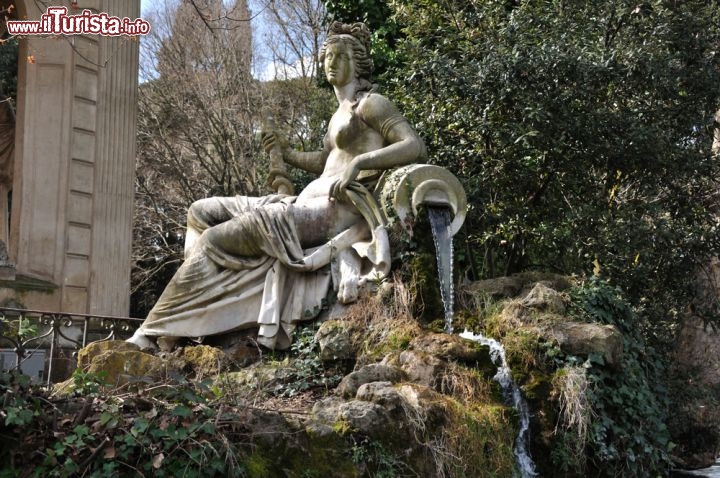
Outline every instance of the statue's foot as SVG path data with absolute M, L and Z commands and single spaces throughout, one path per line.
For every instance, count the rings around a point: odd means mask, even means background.
M 360 279 L 361 264 L 361 260 L 352 248 L 346 248 L 338 252 L 338 259 L 339 271 L 338 301 L 342 304 L 348 304 L 357 301 L 359 292 L 358 287 Z
M 157 344 L 162 352 L 171 352 L 174 348 L 179 339 L 178 337 L 162 336 L 157 338 Z
M 126 340 L 128 342 L 133 343 L 142 349 L 157 349 L 157 345 L 145 335 L 138 330 L 134 334 L 132 337 Z
M 338 301 L 343 304 L 348 304 L 357 301 L 359 292 L 358 289 L 358 277 L 353 276 L 351 277 L 345 277 L 342 279 L 338 289 Z

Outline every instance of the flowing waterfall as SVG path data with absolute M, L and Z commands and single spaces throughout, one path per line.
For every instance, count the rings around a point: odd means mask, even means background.
M 530 417 L 528 406 L 521 393 L 519 388 L 512 378 L 509 366 L 507 365 L 505 349 L 497 340 L 470 332 L 466 330 L 460 336 L 490 347 L 490 355 L 494 364 L 498 366 L 497 374 L 492 378 L 500 384 L 504 398 L 507 404 L 512 404 L 519 414 L 520 422 L 520 428 L 515 442 L 514 453 L 518 463 L 521 478 L 529 478 L 537 476 L 533 461 L 528 450 Z
M 514 452 L 518 465 L 521 478 L 531 478 L 537 476 L 533 462 L 528 450 L 529 430 L 530 419 L 528 407 L 519 388 L 512 378 L 506 359 L 505 349 L 498 341 L 465 331 L 460 336 L 490 347 L 491 360 L 499 367 L 494 380 L 500 384 L 504 398 L 508 404 L 512 404 L 518 412 L 520 419 L 520 429 L 515 442 Z M 438 273 L 445 316 L 445 330 L 449 333 L 453 333 L 454 295 L 453 270 L 453 242 L 448 230 L 452 220 L 448 207 L 428 206 L 428 216 L 436 249 Z
M 446 207 L 428 206 L 427 210 L 433 236 L 436 252 L 438 275 L 440 284 L 441 298 L 444 306 L 445 322 L 445 330 L 448 334 L 453 332 L 454 296 L 453 267 L 453 243 L 452 238 L 449 233 L 449 227 L 452 221 L 451 220 L 450 210 Z

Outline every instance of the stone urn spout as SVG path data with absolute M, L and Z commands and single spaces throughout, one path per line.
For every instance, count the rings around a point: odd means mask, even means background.
M 451 211 L 453 218 L 449 228 L 450 238 L 458 232 L 465 220 L 467 208 L 467 199 L 465 191 L 457 177 L 444 168 L 435 165 L 421 164 L 413 164 L 393 170 L 381 184 L 380 200 L 384 211 L 389 219 L 397 219 L 405 230 L 411 235 L 415 218 L 421 205 L 437 207 L 445 206 Z

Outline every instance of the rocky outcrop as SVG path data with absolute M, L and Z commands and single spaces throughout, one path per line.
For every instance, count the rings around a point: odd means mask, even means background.
M 538 328 L 540 335 L 546 340 L 557 343 L 561 350 L 567 354 L 586 358 L 592 354 L 596 354 L 602 357 L 605 363 L 616 367 L 623 352 L 623 338 L 616 326 L 591 323 L 565 322 L 559 322 Z
M 464 293 L 477 296 L 482 296 L 497 300 L 512 298 L 525 295 L 538 284 L 541 284 L 547 288 L 557 291 L 563 291 L 571 287 L 571 281 L 565 276 L 556 274 L 528 272 L 505 277 L 501 277 L 473 282 L 464 286 Z
M 222 350 L 214 347 L 200 345 L 179 348 L 175 352 L 156 355 L 141 350 L 137 345 L 123 341 L 98 341 L 90 344 L 78 352 L 78 370 L 93 376 L 111 388 L 142 379 L 149 382 L 162 381 L 173 375 L 182 375 L 198 379 L 217 375 L 229 367 L 230 359 Z M 62 383 L 57 384 L 54 388 L 56 394 L 65 394 L 72 393 L 74 389 L 74 379 L 72 378 Z
M 514 276 L 483 281 L 483 285 L 468 289 L 476 292 L 481 289 L 485 293 L 518 291 L 526 290 L 517 297 L 509 297 L 498 316 L 500 329 L 510 329 L 514 328 L 535 334 L 542 340 L 555 344 L 566 354 L 586 358 L 592 354 L 600 355 L 608 365 L 616 366 L 623 352 L 623 336 L 616 326 L 593 323 L 578 322 L 566 316 L 568 297 L 550 286 L 565 287 L 564 278 L 548 279 L 531 284 L 527 284 L 522 277 Z
M 350 306 L 318 326 L 314 336 L 301 329 L 291 354 L 257 352 L 249 343 L 239 363 L 217 348 L 205 346 L 188 347 L 154 356 L 127 345 L 98 344 L 80 354 L 82 366 L 116 369 L 123 363 L 113 383 L 120 383 L 127 369 L 154 380 L 165 380 L 170 369 L 194 378 L 215 377 L 211 397 L 231 397 L 233 406 L 244 412 L 236 427 L 252 442 L 252 465 L 260 476 L 293 476 L 300 470 L 311 470 L 316 476 L 345 477 L 394 476 L 513 476 L 516 464 L 513 449 L 518 430 L 516 411 L 505 403 L 499 386 L 493 380 L 498 368 L 490 359 L 488 347 L 456 335 L 432 331 L 432 321 L 423 326 L 412 315 L 413 306 L 403 307 L 401 292 L 384 286 L 381 293 Z M 591 367 L 617 367 L 625 355 L 622 334 L 613 326 L 572 321 L 568 314 L 570 299 L 563 279 L 545 275 L 539 278 L 515 277 L 466 288 L 486 298 L 515 291 L 519 294 L 458 315 L 457 324 L 502 340 L 515 381 L 520 386 L 531 409 L 530 447 L 542 477 L 554 469 L 551 454 L 568 420 L 563 411 L 572 382 L 553 357 L 570 356 L 578 374 L 584 371 L 582 360 L 592 356 Z M 142 368 L 133 364 L 136 356 L 148 361 Z M 221 404 L 217 417 L 225 416 Z
M 312 339 L 319 349 L 259 360 L 239 368 L 221 349 L 207 346 L 184 347 L 173 352 L 147 353 L 126 342 L 96 343 L 80 352 L 80 363 L 85 371 L 103 371 L 107 382 L 113 385 L 126 383 L 130 375 L 152 382 L 166 380 L 175 372 L 195 378 L 215 377 L 214 393 L 248 405 L 241 426 L 243 435 L 254 438 L 252 466 L 269 476 L 282 476 L 309 469 L 317 476 L 339 477 L 392 476 L 481 476 L 490 468 L 500 476 L 512 476 L 515 465 L 511 447 L 516 433 L 512 409 L 505 406 L 490 382 L 495 372 L 486 347 L 457 336 L 423 330 L 416 321 L 381 302 L 387 299 L 379 296 L 348 308 L 345 315 L 323 323 Z
M 402 370 L 392 366 L 384 364 L 369 364 L 345 376 L 336 389 L 337 394 L 346 398 L 354 397 L 361 386 L 371 383 L 378 382 L 393 384 L 400 382 L 406 379 L 406 375 Z
M 104 341 L 92 343 L 78 352 L 78 367 L 88 373 L 95 374 L 108 384 L 113 386 L 122 385 L 134 378 L 146 377 L 151 380 L 159 380 L 165 377 L 170 367 L 178 371 L 182 368 L 171 367 L 167 361 L 159 357 L 141 351 L 136 345 L 121 341 Z
M 217 374 L 228 369 L 230 365 L 230 359 L 221 349 L 205 345 L 186 347 L 182 349 L 182 353 L 179 357 L 186 362 L 186 367 L 188 367 L 195 373 L 195 378 L 200 379 L 206 377 L 219 375 Z
M 420 336 L 411 341 L 409 345 L 411 350 L 422 351 L 437 358 L 445 360 L 455 361 L 471 365 L 484 364 L 490 365 L 492 363 L 489 359 L 488 351 L 488 347 L 460 337 L 456 335 L 452 335 L 444 333 L 429 333 Z
M 326 321 L 321 324 L 315 336 L 320 348 L 320 358 L 324 361 L 347 360 L 353 360 L 356 356 L 358 352 L 358 342 L 357 337 L 361 332 L 360 327 L 355 323 L 336 319 Z
M 77 356 L 78 368 L 83 369 L 87 369 L 95 357 L 102 355 L 108 352 L 133 351 L 138 351 L 141 349 L 134 344 L 123 341 L 99 341 L 90 344 L 79 351 Z
M 521 304 L 524 308 L 539 310 L 561 315 L 565 313 L 566 309 L 565 303 L 566 299 L 562 294 L 548 286 L 545 282 L 537 282 L 527 295 L 522 299 Z

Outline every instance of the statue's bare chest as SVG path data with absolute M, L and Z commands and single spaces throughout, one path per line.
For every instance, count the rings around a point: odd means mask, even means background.
M 336 148 L 358 154 L 378 147 L 378 142 L 382 144 L 382 139 L 380 135 L 366 124 L 349 104 L 341 107 L 333 116 L 330 122 L 325 140 L 329 145 L 332 150 Z

